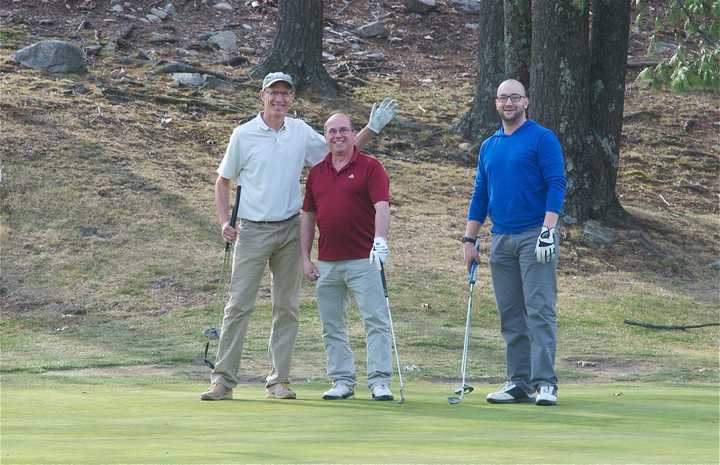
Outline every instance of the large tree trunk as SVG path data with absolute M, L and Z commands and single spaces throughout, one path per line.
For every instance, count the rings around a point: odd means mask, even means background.
M 530 83 L 531 43 L 532 36 L 531 11 L 531 0 L 504 0 L 504 27 L 505 49 L 505 76 L 519 81 L 528 87 Z
M 591 217 L 592 205 L 606 203 L 606 189 L 598 187 L 595 169 L 596 154 L 590 139 L 590 109 L 589 76 L 590 64 L 587 2 L 571 0 L 534 1 L 532 17 L 532 52 L 530 110 L 532 117 L 545 126 L 555 131 L 564 149 L 567 183 L 566 197 L 564 211 L 567 220 L 582 221 Z
M 336 82 L 329 76 L 322 63 L 323 4 L 322 0 L 279 0 L 278 25 L 273 46 L 266 58 L 251 71 L 252 76 L 261 79 L 267 72 L 282 71 L 291 75 L 295 81 L 298 91 L 305 89 L 328 96 L 334 97 L 337 93 L 338 87 Z
M 591 67 L 590 71 L 591 125 L 597 149 L 594 170 L 597 202 L 591 206 L 591 216 L 596 217 L 621 215 L 623 211 L 616 194 L 616 182 L 619 165 L 619 156 L 623 117 L 626 69 L 630 16 L 630 0 L 594 0 L 591 39 Z
M 465 113 L 456 127 L 457 132 L 461 133 L 465 138 L 481 141 L 490 136 L 500 125 L 499 118 L 494 105 L 495 91 L 500 82 L 504 79 L 505 63 L 504 56 L 505 50 L 503 20 L 503 7 L 501 1 L 481 1 L 480 5 L 479 20 L 479 43 L 476 64 L 476 71 L 477 75 L 476 88 L 471 110 Z

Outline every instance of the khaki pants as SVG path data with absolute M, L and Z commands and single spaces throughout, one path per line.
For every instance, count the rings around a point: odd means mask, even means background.
M 272 322 L 268 348 L 271 370 L 266 379 L 266 386 L 288 382 L 292 355 L 298 330 L 299 293 L 302 278 L 299 250 L 299 216 L 284 221 L 263 223 L 243 220 L 234 254 L 229 301 L 225 308 L 216 361 L 216 366 L 211 375 L 211 381 L 232 388 L 237 386 L 243 346 L 250 317 L 254 309 L 258 290 L 267 264 L 269 263 L 272 279 Z

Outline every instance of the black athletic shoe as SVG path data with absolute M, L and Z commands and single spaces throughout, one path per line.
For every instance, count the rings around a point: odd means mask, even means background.
M 533 402 L 534 398 L 530 396 L 523 390 L 512 382 L 506 382 L 498 391 L 488 394 L 486 398 L 487 402 L 496 404 L 513 403 L 522 403 Z

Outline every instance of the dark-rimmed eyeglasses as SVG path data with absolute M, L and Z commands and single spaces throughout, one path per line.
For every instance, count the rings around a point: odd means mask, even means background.
M 503 94 L 496 97 L 495 100 L 499 103 L 503 104 L 507 102 L 508 98 L 512 103 L 518 103 L 521 99 L 525 98 L 525 96 L 518 94 L 513 94 L 507 95 Z
M 352 129 L 347 127 L 342 127 L 338 129 L 335 128 L 331 128 L 326 131 L 330 136 L 341 135 L 341 136 L 345 136 L 352 132 Z

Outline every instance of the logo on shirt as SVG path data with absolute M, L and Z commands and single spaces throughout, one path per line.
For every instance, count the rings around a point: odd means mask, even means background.
M 348 179 L 354 179 L 354 174 L 350 174 L 348 177 Z

